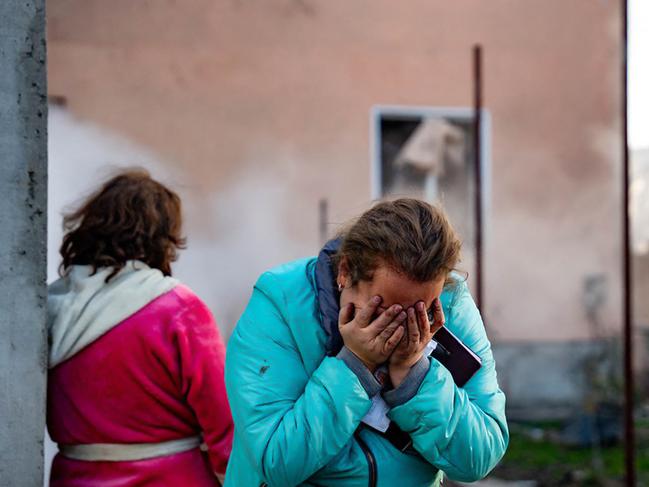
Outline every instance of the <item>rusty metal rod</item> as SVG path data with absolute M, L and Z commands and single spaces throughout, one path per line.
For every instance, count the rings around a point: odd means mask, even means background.
M 627 91 L 628 73 L 628 5 L 627 0 L 621 0 L 622 44 L 621 49 L 622 67 L 622 125 L 623 194 L 622 201 L 623 235 L 623 332 L 624 366 L 624 439 L 625 461 L 626 485 L 635 487 L 636 483 L 635 458 L 634 403 L 633 356 L 632 340 L 633 336 L 632 295 L 630 241 L 629 184 L 628 111 L 628 95 Z
M 323 246 L 327 242 L 328 238 L 328 200 L 325 198 L 321 198 L 319 201 L 318 213 L 319 225 L 319 236 L 320 242 Z
M 474 208 L 475 218 L 475 296 L 476 304 L 479 310 L 483 311 L 484 307 L 483 278 L 483 208 L 482 175 L 481 131 L 482 123 L 482 46 L 478 44 L 473 47 L 473 72 L 474 104 L 474 150 L 475 206 Z

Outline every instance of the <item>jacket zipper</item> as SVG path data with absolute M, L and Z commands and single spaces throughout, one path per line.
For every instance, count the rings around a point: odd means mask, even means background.
M 369 474 L 369 487 L 376 487 L 377 481 L 377 475 L 376 462 L 374 457 L 371 451 L 368 446 L 365 442 L 360 435 L 360 431 L 357 431 L 353 434 L 356 440 L 363 452 L 366 458 L 368 464 Z

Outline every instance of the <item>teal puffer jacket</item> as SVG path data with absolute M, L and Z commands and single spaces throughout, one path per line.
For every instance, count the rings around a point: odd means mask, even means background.
M 309 258 L 283 265 L 262 275 L 255 285 L 251 299 L 228 344 L 226 363 L 226 384 L 235 426 L 233 449 L 226 475 L 225 487 L 353 486 L 438 486 L 443 474 L 458 481 L 473 481 L 484 477 L 504 455 L 509 439 L 505 415 L 505 397 L 498 385 L 493 357 L 480 315 L 464 283 L 443 292 L 441 299 L 446 318 L 446 326 L 482 359 L 483 366 L 464 388 L 458 388 L 447 370 L 433 358 L 415 397 L 390 411 L 389 418 L 411 436 L 416 453 L 402 453 L 381 435 L 359 425 L 372 403 L 356 375 L 342 359 L 326 355 L 327 335 L 323 329 L 315 276 L 316 258 Z

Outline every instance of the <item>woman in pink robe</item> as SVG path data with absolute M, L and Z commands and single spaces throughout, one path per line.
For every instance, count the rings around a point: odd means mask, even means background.
M 219 486 L 218 476 L 223 476 L 231 449 L 233 426 L 224 386 L 224 346 L 211 313 L 202 301 L 187 287 L 170 277 L 170 264 L 176 257 L 176 249 L 182 247 L 179 197 L 143 172 L 127 172 L 107 182 L 81 209 L 65 218 L 67 232 L 62 247 L 62 278 L 50 286 L 48 300 L 50 363 L 48 386 L 48 429 L 60 451 L 52 463 L 51 487 Z

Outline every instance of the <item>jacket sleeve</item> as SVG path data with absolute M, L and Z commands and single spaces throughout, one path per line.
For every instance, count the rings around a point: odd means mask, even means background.
M 202 430 L 203 440 L 207 446 L 208 454 L 213 471 L 217 474 L 224 474 L 232 447 L 233 423 L 225 389 L 224 370 L 225 348 L 217 326 L 211 313 L 204 303 L 195 296 L 195 301 L 188 305 L 176 319 L 180 332 L 177 337 L 181 366 L 181 389 L 195 415 Z
M 226 384 L 234 418 L 237 438 L 249 459 L 265 482 L 272 486 L 288 487 L 302 483 L 329 462 L 351 438 L 361 419 L 370 408 L 371 402 L 356 374 L 340 358 L 326 357 L 311 374 L 307 371 L 282 311 L 285 299 L 275 275 L 265 273 L 260 278 L 255 287 L 250 301 L 229 342 L 226 363 Z
M 441 470 L 452 480 L 471 482 L 482 478 L 487 475 L 504 455 L 509 441 L 509 435 L 505 415 L 505 397 L 498 385 L 492 351 L 479 313 L 465 284 L 461 283 L 447 314 L 447 326 L 470 348 L 482 358 L 482 367 L 463 388 L 458 388 L 447 369 L 434 359 L 430 359 L 430 367 L 414 397 L 392 409 L 390 415 L 400 428 L 410 434 L 414 448 L 422 454 L 426 460 Z

